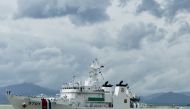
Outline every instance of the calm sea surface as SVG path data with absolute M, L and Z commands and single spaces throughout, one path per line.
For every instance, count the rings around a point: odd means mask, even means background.
M 158 106 L 160 107 L 150 108 L 144 108 L 147 109 L 179 109 L 177 108 L 173 108 L 164 106 Z M 0 109 L 15 109 L 10 105 L 0 105 Z M 190 109 L 190 107 L 182 107 L 184 108 L 179 108 L 180 109 Z
M 0 109 L 15 109 L 10 105 L 0 105 Z

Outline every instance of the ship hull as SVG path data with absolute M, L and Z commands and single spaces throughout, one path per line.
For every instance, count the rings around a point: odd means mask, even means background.
M 8 97 L 7 97 L 9 101 L 13 107 L 15 109 L 74 109 L 73 107 L 65 104 L 61 104 L 59 103 L 53 102 L 47 99 L 34 97 L 20 96 L 12 95 L 8 95 Z
M 58 102 L 53 102 L 47 99 L 36 97 L 19 96 L 16 95 L 7 95 L 7 97 L 9 101 L 13 107 L 15 109 L 115 109 L 112 107 L 75 107 L 71 106 L 68 104 L 63 104 L 62 102 L 56 101 Z

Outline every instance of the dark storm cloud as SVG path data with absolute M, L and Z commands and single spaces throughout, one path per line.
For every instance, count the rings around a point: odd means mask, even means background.
M 152 0 L 142 0 L 142 2 L 137 9 L 138 14 L 139 13 L 144 11 L 148 11 L 152 14 L 158 17 L 161 17 L 162 13 L 162 9 L 161 11 L 160 6 L 156 1 Z
M 167 0 L 167 5 L 166 10 L 162 10 L 167 12 L 164 12 L 165 15 L 170 17 L 174 16 L 179 12 L 185 11 L 190 12 L 190 6 L 189 8 L 190 1 L 188 0 L 179 0 L 181 1 L 177 0 L 169 0 L 168 2 Z
M 126 50 L 129 49 L 127 50 L 134 49 L 139 49 L 141 46 L 142 40 L 146 38 L 147 39 L 153 41 L 159 41 L 162 37 L 160 33 L 161 33 L 159 29 L 153 24 L 145 24 L 141 22 L 139 23 L 133 23 L 126 25 L 123 26 L 118 36 L 118 42 L 119 48 L 126 49 Z
M 95 0 L 97 1 L 89 0 L 81 0 L 77 1 L 73 0 L 64 0 L 66 1 L 58 0 L 30 0 L 32 1 L 24 0 L 18 0 L 18 10 L 17 17 L 19 18 L 23 17 L 38 18 L 46 18 L 64 16 L 69 16 L 74 23 L 77 24 L 85 24 L 99 22 L 109 19 L 108 15 L 106 14 L 106 10 L 109 5 L 110 5 L 110 1 L 108 0 Z
M 149 12 L 155 16 L 160 17 L 166 17 L 172 19 L 174 16 L 175 18 L 175 15 L 181 12 L 189 12 L 190 10 L 190 6 L 189 8 L 190 1 L 188 0 L 179 0 L 181 1 L 176 0 L 172 0 L 164 1 L 166 3 L 162 4 L 164 3 L 160 4 L 156 2 L 158 1 L 152 0 L 142 0 L 142 3 L 138 6 L 137 10 L 137 14 L 138 13 L 146 11 Z

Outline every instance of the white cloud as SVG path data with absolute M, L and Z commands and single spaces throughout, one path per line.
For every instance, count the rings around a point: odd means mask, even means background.
M 0 20 L 2 20 L 13 17 L 13 15 L 16 11 L 17 9 L 16 0 L 5 0 L 7 1 L 3 0 L 0 0 L 1 4 L 0 2 L 0 8 L 1 6 L 0 11 Z
M 128 82 L 132 89 L 136 90 L 140 94 L 161 91 L 167 91 L 171 90 L 178 91 L 189 91 L 188 84 L 190 82 L 187 78 L 190 70 L 188 66 L 190 61 L 190 51 L 189 46 L 190 40 L 189 36 L 190 34 L 188 29 L 189 25 L 189 18 L 188 9 L 183 13 L 172 16 L 175 20 L 171 21 L 148 12 L 138 13 L 132 12 L 128 6 L 129 4 L 132 9 L 137 9 L 140 4 L 135 1 L 123 1 L 122 7 L 117 0 L 110 1 L 111 5 L 107 0 L 104 3 L 81 0 L 77 4 L 67 0 L 62 3 L 64 7 L 72 7 L 72 9 L 78 9 L 71 12 L 70 8 L 63 8 L 64 12 L 69 12 L 69 14 L 63 13 L 65 15 L 53 17 L 52 13 L 45 13 L 49 15 L 44 19 L 34 18 L 33 14 L 38 15 L 37 10 L 42 14 L 38 5 L 47 5 L 44 0 L 39 1 L 31 1 L 24 7 L 19 7 L 18 13 L 26 18 L 12 19 L 4 17 L 4 20 L 0 20 L 0 73 L 1 75 L 0 80 L 1 86 L 9 84 L 24 82 L 33 82 L 43 86 L 52 87 L 50 88 L 59 87 L 63 82 L 71 80 L 72 74 L 78 72 L 83 76 L 88 73 L 88 66 L 93 58 L 98 57 L 105 66 L 103 73 L 106 80 L 110 80 L 111 84 L 115 84 L 121 80 Z M 96 21 L 92 20 L 80 13 L 81 11 L 89 14 L 87 11 L 91 6 L 87 4 L 93 4 L 95 10 L 98 10 L 100 13 L 92 13 L 97 16 L 101 14 L 105 15 L 111 19 L 104 22 L 99 21 L 95 16 Z M 11 5 L 6 1 L 7 6 L 13 7 L 10 9 L 16 9 L 16 2 Z M 89 24 L 87 25 L 76 25 L 75 20 Z M 15 12 L 14 10 L 8 11 L 10 16 L 14 16 Z M 156 2 L 158 6 L 164 4 L 165 2 Z M 36 10 L 29 9 L 34 6 L 37 6 Z M 0 12 L 2 16 L 6 16 L 1 10 Z M 20 5 L 26 1 L 22 0 Z M 71 16 L 75 16 L 74 21 Z M 152 8 L 147 6 L 143 8 Z M 152 3 L 147 1 L 150 5 Z M 156 8 L 151 11 L 157 10 Z

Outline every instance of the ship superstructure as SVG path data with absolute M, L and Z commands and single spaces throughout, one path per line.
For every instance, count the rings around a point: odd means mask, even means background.
M 139 97 L 136 96 L 129 88 L 128 84 L 124 84 L 122 80 L 115 86 L 114 86 L 106 81 L 102 86 L 101 82 L 103 78 L 101 70 L 104 66 L 103 66 L 99 64 L 97 59 L 95 59 L 90 66 L 89 77 L 84 81 L 76 81 L 75 79 L 70 83 L 63 84 L 60 90 L 60 94 L 59 94 L 55 97 L 48 97 L 42 96 L 34 97 L 22 96 L 18 96 L 13 94 L 9 91 L 7 91 L 7 95 L 8 99 L 15 109 L 123 109 L 138 108 L 139 106 Z

